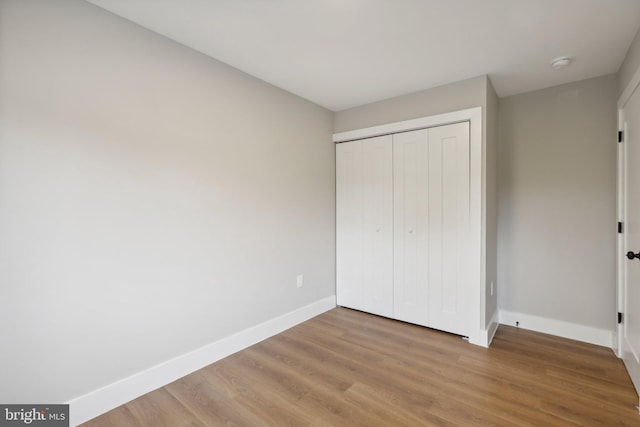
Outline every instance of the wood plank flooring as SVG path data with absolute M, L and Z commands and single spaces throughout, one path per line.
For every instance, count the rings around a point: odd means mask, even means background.
M 638 398 L 622 363 L 610 349 L 501 325 L 491 347 L 486 349 L 469 344 L 456 336 L 343 308 L 337 308 L 128 403 L 86 423 L 83 427 L 283 426 L 640 426 L 640 416 L 636 408 Z

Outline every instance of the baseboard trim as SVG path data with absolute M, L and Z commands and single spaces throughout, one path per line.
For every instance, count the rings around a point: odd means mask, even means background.
M 498 328 L 499 324 L 499 313 L 497 309 L 493 315 L 489 323 L 487 328 L 481 331 L 480 336 L 480 341 L 479 345 L 485 347 L 489 347 Z
M 279 333 L 337 306 L 335 295 L 320 300 L 207 345 L 188 353 L 162 363 L 74 399 L 68 402 L 70 406 L 70 425 L 75 426 L 98 416 L 127 402 L 172 382 L 184 376 L 254 344 Z
M 511 326 L 516 326 L 517 321 L 520 328 L 526 329 L 571 339 L 607 347 L 611 348 L 613 343 L 613 331 L 586 326 L 559 320 L 519 313 L 499 310 L 499 323 Z

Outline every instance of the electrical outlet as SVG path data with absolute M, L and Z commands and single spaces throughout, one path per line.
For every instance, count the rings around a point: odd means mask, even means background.
M 297 275 L 296 284 L 297 284 L 297 288 L 299 288 L 303 287 L 304 281 L 303 275 L 302 274 L 298 274 L 300 275 Z

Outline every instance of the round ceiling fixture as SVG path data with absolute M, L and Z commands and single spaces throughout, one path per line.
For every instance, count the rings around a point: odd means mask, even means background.
M 553 69 L 557 70 L 565 67 L 570 64 L 572 58 L 567 56 L 563 56 L 555 59 L 551 61 L 551 65 Z

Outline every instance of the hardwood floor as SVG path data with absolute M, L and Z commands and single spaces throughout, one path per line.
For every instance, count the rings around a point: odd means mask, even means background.
M 337 308 L 200 370 L 177 381 L 128 403 L 84 424 L 85 427 L 160 426 L 551 426 L 640 426 L 640 416 L 636 408 L 638 398 L 622 363 L 610 349 L 501 325 L 491 347 L 486 349 L 471 345 L 456 336 L 343 308 Z

